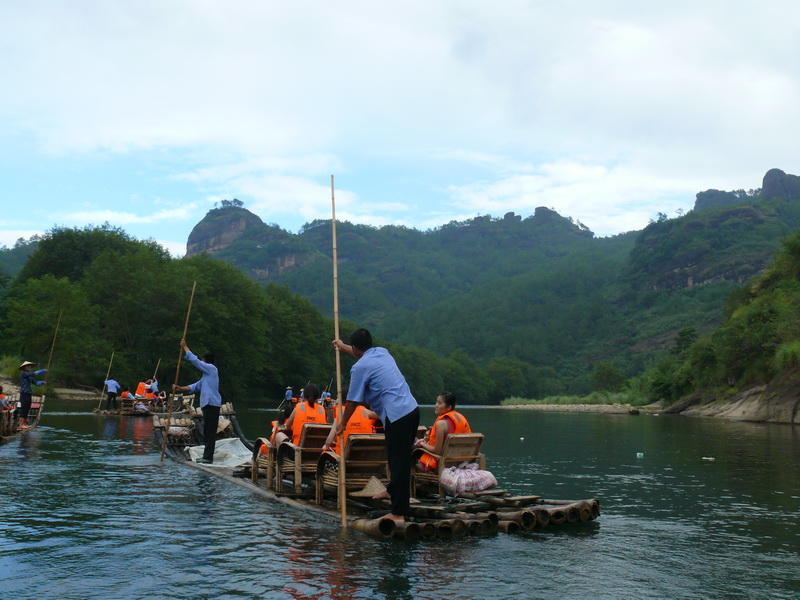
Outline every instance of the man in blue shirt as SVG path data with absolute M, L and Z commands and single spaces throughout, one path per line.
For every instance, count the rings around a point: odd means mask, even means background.
M 113 409 L 116 409 L 116 398 L 118 393 L 120 389 L 120 385 L 117 381 L 112 378 L 105 381 L 104 384 L 106 386 L 108 395 L 107 396 L 107 405 L 106 410 L 111 410 L 113 405 Z
M 410 479 L 412 464 L 411 456 L 420 418 L 418 405 L 393 358 L 385 348 L 373 347 L 372 336 L 368 330 L 361 328 L 351 333 L 349 346 L 340 340 L 333 340 L 334 347 L 353 356 L 358 361 L 352 366 L 348 395 L 343 417 L 335 427 L 335 434 L 339 436 L 343 432 L 350 417 L 359 405 L 367 405 L 383 421 L 387 450 L 387 457 L 391 478 L 387 491 L 391 500 L 392 510 L 388 516 L 397 522 L 403 522 L 410 513 Z
M 197 460 L 196 462 L 204 464 L 212 464 L 214 454 L 217 430 L 222 400 L 219 391 L 219 381 L 218 368 L 214 365 L 215 359 L 212 353 L 205 353 L 200 359 L 190 351 L 184 339 L 181 339 L 181 346 L 185 352 L 185 359 L 203 373 L 200 380 L 188 386 L 173 385 L 173 391 L 187 391 L 191 393 L 200 393 L 200 406 L 203 413 L 203 419 L 204 423 L 203 434 L 205 445 L 203 458 Z

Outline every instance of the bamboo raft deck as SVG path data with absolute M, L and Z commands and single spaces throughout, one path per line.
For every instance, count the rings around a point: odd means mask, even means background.
M 151 417 L 155 415 L 166 416 L 169 414 L 169 404 L 165 401 L 158 411 L 150 407 L 146 410 L 136 410 L 134 402 L 130 400 L 118 398 L 121 404 L 119 409 L 106 410 L 104 409 L 93 409 L 93 412 L 98 415 L 113 416 L 124 416 Z M 185 415 L 189 413 L 189 408 L 193 403 L 196 395 L 176 395 L 172 397 L 172 415 Z
M 13 441 L 33 429 L 38 425 L 45 402 L 46 396 L 32 396 L 31 406 L 28 417 L 29 428 L 20 430 L 18 413 L 19 409 L 19 404 L 18 393 L 8 398 L 16 406 L 13 410 L 0 413 L 0 446 L 4 445 Z
M 535 496 L 519 496 L 505 490 L 492 489 L 475 493 L 462 493 L 456 498 L 446 497 L 438 485 L 438 473 L 427 478 L 419 473 L 412 474 L 413 492 L 411 518 L 401 525 L 383 517 L 389 512 L 389 501 L 357 496 L 369 480 L 388 481 L 383 434 L 367 435 L 351 435 L 344 452 L 347 498 L 347 525 L 379 538 L 394 538 L 410 540 L 439 538 L 454 539 L 469 535 L 492 535 L 498 533 L 521 533 L 591 522 L 601 515 L 599 499 L 577 500 L 550 500 Z M 243 436 L 231 404 L 227 403 L 221 408 L 222 428 L 217 438 L 239 438 L 252 452 L 252 459 L 235 467 L 222 467 L 195 463 L 190 459 L 188 447 L 203 445 L 202 411 L 190 407 L 189 416 L 172 419 L 167 433 L 165 418 L 153 416 L 155 438 L 161 447 L 167 435 L 166 453 L 174 460 L 241 486 L 266 499 L 288 505 L 330 521 L 341 522 L 341 510 L 338 506 L 338 455 L 321 449 L 330 425 L 306 424 L 300 445 L 284 444 L 278 450 L 262 437 L 252 444 Z M 459 456 L 443 457 L 442 464 L 465 458 L 463 447 L 453 444 Z

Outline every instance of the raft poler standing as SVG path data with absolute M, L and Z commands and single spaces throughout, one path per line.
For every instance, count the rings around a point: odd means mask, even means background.
M 111 410 L 113 405 L 113 409 L 116 409 L 116 398 L 121 386 L 117 381 L 112 378 L 105 381 L 104 384 L 107 388 L 107 405 L 106 410 Z
M 215 359 L 213 354 L 207 353 L 200 358 L 190 351 L 184 338 L 180 342 L 185 354 L 185 359 L 203 373 L 200 380 L 188 386 L 180 386 L 173 383 L 173 391 L 187 391 L 191 393 L 200 392 L 200 406 L 203 413 L 204 424 L 203 435 L 205 441 L 204 456 L 195 462 L 205 464 L 212 464 L 214 454 L 217 430 L 221 406 L 221 397 L 219 391 L 219 379 L 218 370 L 214 363 Z
M 19 395 L 20 403 L 19 420 L 19 429 L 29 429 L 28 418 L 32 400 L 32 385 L 38 386 L 45 385 L 47 381 L 37 381 L 36 376 L 46 374 L 47 370 L 41 369 L 31 373 L 31 367 L 35 366 L 34 362 L 25 361 L 20 366 L 20 388 Z
M 385 348 L 373 347 L 372 336 L 368 330 L 361 328 L 351 333 L 349 346 L 340 340 L 333 340 L 333 346 L 353 356 L 357 361 L 351 369 L 348 397 L 342 418 L 335 427 L 336 435 L 343 433 L 350 418 L 359 405 L 368 405 L 383 422 L 387 449 L 387 460 L 391 476 L 387 491 L 393 507 L 388 517 L 397 522 L 403 522 L 410 512 L 410 480 L 412 464 L 411 453 L 419 424 L 420 416 L 419 407 L 395 361 Z M 379 494 L 376 498 L 386 497 Z

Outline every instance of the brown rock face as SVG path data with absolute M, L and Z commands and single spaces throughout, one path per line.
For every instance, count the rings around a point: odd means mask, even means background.
M 765 175 L 762 184 L 762 198 L 767 199 L 779 198 L 785 200 L 800 199 L 800 177 L 786 173 L 779 169 L 771 169 Z
M 258 216 L 243 208 L 230 207 L 211 210 L 193 229 L 188 238 L 186 256 L 191 256 L 205 252 L 213 253 L 227 247 L 247 229 L 257 226 L 263 227 L 264 223 Z

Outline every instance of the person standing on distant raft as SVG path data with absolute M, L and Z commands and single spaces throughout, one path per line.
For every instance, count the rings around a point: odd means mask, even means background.
M 333 340 L 334 347 L 354 357 L 357 361 L 351 369 L 348 396 L 342 418 L 336 425 L 336 435 L 343 433 L 351 416 L 360 405 L 366 405 L 373 410 L 384 424 L 387 450 L 387 458 L 391 479 L 386 492 L 373 498 L 390 498 L 392 509 L 388 517 L 397 522 L 403 522 L 410 513 L 410 480 L 412 464 L 411 454 L 420 419 L 419 407 L 395 361 L 385 348 L 373 346 L 372 336 L 368 330 L 361 328 L 351 333 L 349 346 L 340 340 Z
M 111 410 L 112 408 L 116 410 L 116 398 L 121 386 L 117 381 L 112 378 L 105 381 L 104 384 L 107 388 L 107 405 L 106 410 Z
M 47 381 L 37 381 L 36 376 L 46 374 L 48 370 L 42 369 L 32 372 L 30 367 L 35 366 L 34 362 L 24 361 L 19 368 L 21 372 L 20 377 L 20 390 L 19 395 L 20 403 L 19 420 L 19 429 L 29 429 L 28 418 L 32 400 L 32 386 L 38 386 L 45 385 Z
M 204 456 L 195 462 L 205 464 L 212 464 L 214 454 L 217 430 L 222 401 L 219 391 L 219 377 L 218 370 L 214 363 L 215 359 L 214 354 L 208 353 L 199 358 L 191 352 L 183 338 L 180 343 L 185 353 L 185 359 L 203 373 L 200 380 L 188 386 L 180 386 L 173 383 L 173 392 L 181 391 L 193 393 L 200 392 L 200 406 L 203 413 L 204 424 L 203 435 L 205 441 Z
M 287 386 L 285 393 L 285 396 L 284 401 L 289 404 L 291 405 L 293 397 L 293 391 L 291 386 Z

